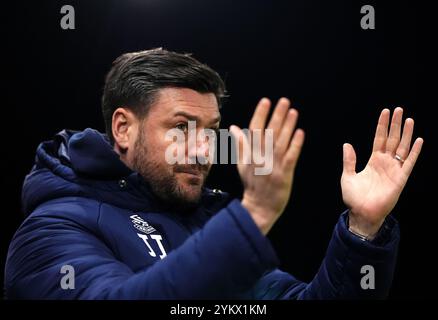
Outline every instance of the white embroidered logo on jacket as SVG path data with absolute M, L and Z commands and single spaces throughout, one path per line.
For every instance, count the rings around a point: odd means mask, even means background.
M 130 217 L 134 227 L 138 230 L 146 234 L 137 233 L 138 237 L 142 239 L 149 251 L 148 252 L 150 256 L 154 257 L 158 256 L 155 251 L 149 243 L 149 237 L 156 242 L 158 247 L 161 252 L 159 256 L 161 260 L 168 255 L 167 254 L 162 243 L 162 236 L 158 234 L 150 234 L 157 231 L 145 221 L 137 215 L 131 215 Z

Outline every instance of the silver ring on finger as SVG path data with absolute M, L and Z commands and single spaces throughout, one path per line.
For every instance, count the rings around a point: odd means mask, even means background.
M 404 163 L 405 160 L 399 155 L 397 153 L 394 158 L 400 162 L 400 163 Z

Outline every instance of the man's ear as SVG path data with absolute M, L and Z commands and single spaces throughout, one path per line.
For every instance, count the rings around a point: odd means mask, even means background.
M 112 132 L 114 139 L 114 146 L 122 153 L 124 153 L 135 143 L 138 126 L 138 120 L 134 113 L 130 110 L 126 108 L 120 107 L 115 110 L 112 117 Z

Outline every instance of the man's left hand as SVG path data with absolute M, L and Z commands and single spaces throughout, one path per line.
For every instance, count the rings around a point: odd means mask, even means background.
M 417 138 L 411 149 L 411 141 L 413 133 L 414 123 L 413 119 L 407 118 L 404 124 L 401 136 L 403 108 L 395 108 L 388 134 L 388 127 L 391 110 L 385 109 L 381 112 L 375 135 L 372 154 L 364 170 L 358 173 L 355 172 L 356 156 L 353 146 L 347 143 L 343 145 L 343 171 L 341 179 L 342 194 L 344 202 L 349 209 L 349 226 L 350 230 L 371 239 L 375 236 L 387 216 L 394 207 L 410 175 L 420 153 L 423 143 L 423 138 Z

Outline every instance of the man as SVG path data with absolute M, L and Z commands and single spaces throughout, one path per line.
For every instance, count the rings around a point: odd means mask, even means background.
M 273 132 L 272 173 L 263 175 L 254 175 L 255 163 L 239 161 L 238 170 L 244 187 L 243 200 L 231 199 L 224 193 L 203 187 L 212 163 L 199 161 L 209 155 L 208 139 L 197 139 L 194 146 L 184 145 L 184 163 L 169 164 L 165 155 L 172 141 L 165 139 L 166 133 L 174 128 L 188 136 L 188 121 L 196 120 L 196 131 L 218 130 L 220 121 L 219 107 L 225 91 L 223 82 L 217 73 L 188 55 L 156 49 L 142 52 L 124 54 L 115 61 L 106 79 L 102 102 L 107 135 L 89 129 L 79 132 L 65 130 L 38 147 L 35 166 L 25 180 L 22 197 L 24 211 L 28 216 L 14 236 L 9 249 L 5 274 L 6 297 L 14 299 L 207 299 L 215 298 L 306 299 L 385 298 L 392 280 L 399 237 L 397 222 L 389 214 L 395 205 L 420 153 L 423 141 L 419 138 L 411 145 L 414 124 L 411 118 L 402 123 L 402 108 L 395 109 L 389 126 L 390 110 L 383 110 L 379 119 L 370 160 L 363 171 L 355 173 L 356 155 L 351 145 L 344 144 L 344 168 L 341 180 L 343 199 L 348 210 L 340 216 L 320 269 L 314 279 L 307 284 L 278 269 L 276 254 L 265 236 L 283 212 L 290 196 L 295 167 L 304 141 L 304 131 L 295 129 L 298 113 L 286 98 L 280 99 L 269 121 L 270 101 L 264 97 L 258 104 L 249 126 L 250 132 Z M 235 125 L 230 129 L 238 142 L 237 149 L 242 150 L 249 145 L 248 137 Z M 363 284 L 363 266 L 372 269 L 376 281 Z

